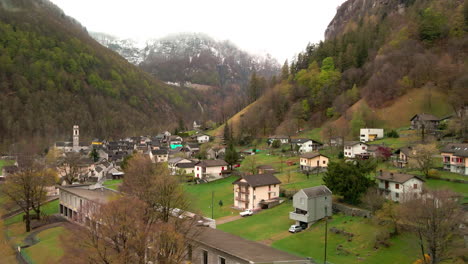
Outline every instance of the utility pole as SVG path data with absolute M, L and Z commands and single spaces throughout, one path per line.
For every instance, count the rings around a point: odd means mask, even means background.
M 214 218 L 214 191 L 212 191 L 212 195 L 211 208 L 212 214 L 211 215 L 213 220 Z
M 328 219 L 327 210 L 327 206 L 325 206 L 325 242 L 324 259 L 324 264 L 328 263 L 327 262 L 327 227 Z

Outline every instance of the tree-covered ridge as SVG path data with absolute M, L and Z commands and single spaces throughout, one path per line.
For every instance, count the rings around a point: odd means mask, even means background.
M 277 133 L 292 134 L 305 127 L 318 127 L 324 122 L 342 117 L 350 124 L 353 116 L 345 113 L 362 98 L 371 107 L 375 109 L 387 106 L 412 89 L 427 88 L 445 93 L 449 96 L 454 109 L 458 109 L 468 101 L 467 95 L 463 91 L 466 87 L 467 72 L 466 55 L 468 48 L 468 2 L 460 0 L 451 0 L 443 1 L 425 0 L 403 1 L 397 0 L 375 1 L 350 0 L 343 4 L 345 10 L 351 4 L 362 2 L 373 7 L 366 9 L 359 9 L 346 17 L 342 32 L 335 32 L 336 37 L 317 44 L 309 44 L 305 51 L 300 53 L 291 64 L 288 71 L 283 69 L 282 81 L 272 89 L 265 92 L 265 96 L 249 108 L 237 126 L 242 138 L 261 134 L 268 135 Z
M 24 8 L 24 1 L 20 1 L 18 9 L 5 8 L 3 4 L 0 5 L 0 91 L 3 96 L 0 99 L 0 142 L 4 143 L 32 136 L 52 138 L 67 135 L 73 124 L 79 124 L 89 136 L 118 136 L 123 134 L 155 131 L 171 125 L 171 121 L 182 115 L 188 118 L 195 118 L 197 111 L 192 111 L 198 100 L 189 91 L 165 85 L 127 62 L 116 54 L 106 49 L 91 39 L 83 29 L 53 10 L 36 6 L 31 2 L 31 7 Z

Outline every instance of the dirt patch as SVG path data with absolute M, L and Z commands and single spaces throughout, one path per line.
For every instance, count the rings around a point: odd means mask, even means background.
M 287 231 L 285 231 L 274 235 L 268 239 L 267 239 L 260 241 L 259 242 L 266 245 L 270 246 L 276 241 L 281 240 L 292 235 L 294 235 L 293 234 Z

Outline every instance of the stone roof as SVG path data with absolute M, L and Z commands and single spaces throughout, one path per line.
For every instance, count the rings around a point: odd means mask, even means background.
M 239 183 L 243 178 L 251 187 L 267 186 L 265 185 L 268 185 L 281 184 L 281 182 L 278 178 L 271 174 L 259 174 L 255 175 L 246 175 L 232 183 L 235 184 Z
M 168 153 L 168 151 L 163 149 L 158 149 L 160 150 L 152 150 L 152 154 L 155 155 L 167 155 Z
M 193 239 L 197 242 L 226 253 L 230 255 L 244 260 L 248 263 L 267 263 L 294 262 L 298 264 L 306 263 L 310 264 L 311 262 L 307 259 L 292 255 L 288 253 L 281 251 L 260 243 L 252 241 L 224 232 L 220 230 L 207 227 L 200 227 L 199 234 Z
M 422 181 L 424 181 L 423 179 L 418 176 L 413 175 L 409 174 L 397 173 L 389 172 L 385 172 L 381 171 L 376 177 L 377 179 L 382 180 L 399 183 L 404 183 L 413 178 L 416 178 Z
M 176 164 L 176 167 L 181 168 L 194 168 L 195 164 L 196 163 L 190 162 L 186 162 L 184 163 L 180 163 Z
M 420 113 L 422 114 L 417 114 L 412 117 L 410 121 L 411 121 L 417 117 L 422 121 L 437 121 L 441 120 L 437 117 L 433 115 L 424 113 Z
M 223 160 L 203 160 L 205 161 L 201 161 L 195 165 L 205 167 L 212 167 L 223 166 L 227 166 L 228 164 Z
M 332 193 L 329 189 L 329 188 L 324 185 L 319 185 L 321 186 L 318 186 L 307 188 L 300 190 L 303 191 L 306 195 L 307 197 L 312 198 L 328 195 L 332 195 Z

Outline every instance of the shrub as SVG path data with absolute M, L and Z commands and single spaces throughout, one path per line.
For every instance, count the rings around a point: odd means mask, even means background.
M 387 133 L 387 137 L 394 138 L 399 138 L 399 135 L 397 131 L 393 130 L 392 130 L 388 132 Z

